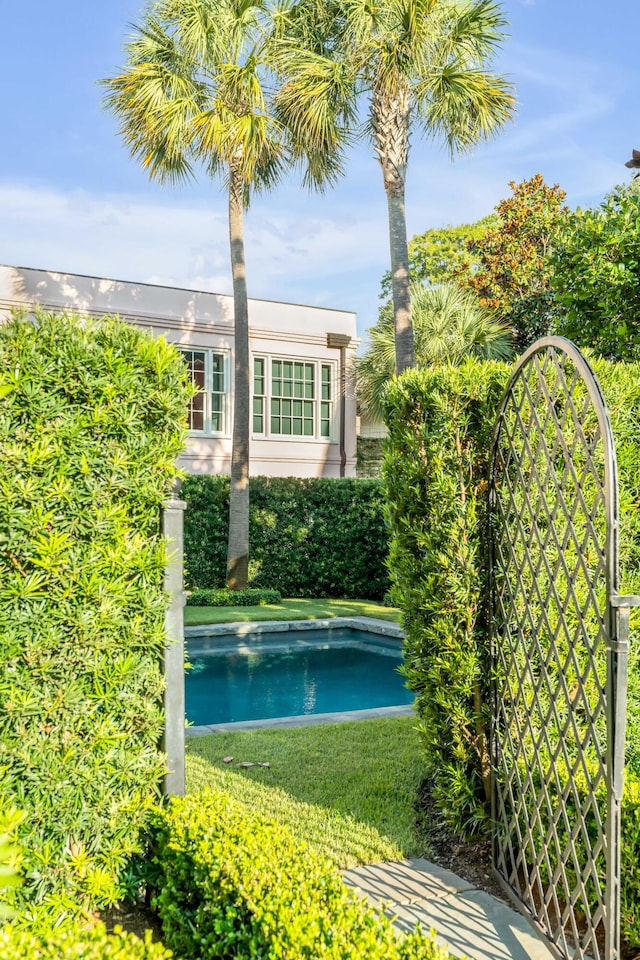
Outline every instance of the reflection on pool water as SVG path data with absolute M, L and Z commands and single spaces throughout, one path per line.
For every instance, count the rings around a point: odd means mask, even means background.
M 385 639 L 360 630 L 340 629 L 307 631 L 303 642 L 282 634 L 261 633 L 257 641 L 220 644 L 221 650 L 212 649 L 191 656 L 191 665 L 186 678 L 186 717 L 195 725 L 201 725 L 361 710 L 409 704 L 413 701 L 413 694 L 404 687 L 404 679 L 398 671 L 402 658 L 400 644 Z

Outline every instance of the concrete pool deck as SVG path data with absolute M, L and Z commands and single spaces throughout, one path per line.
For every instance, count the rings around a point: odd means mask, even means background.
M 336 617 L 310 620 L 242 622 L 185 627 L 185 639 L 189 655 L 196 656 L 214 652 L 222 653 L 231 651 L 248 652 L 258 649 L 313 645 L 314 641 L 311 635 L 314 630 L 326 630 L 355 629 L 369 634 L 365 645 L 382 647 L 390 642 L 401 646 L 405 633 L 396 622 L 364 617 Z M 339 723 L 393 716 L 413 715 L 415 709 L 409 704 L 341 712 L 293 716 L 192 726 L 186 728 L 186 736 L 203 736 L 215 733 L 249 730 L 284 728 L 326 723 Z M 278 635 L 269 641 L 264 640 L 264 634 Z M 224 642 L 230 635 L 234 638 L 232 645 Z M 350 641 L 338 641 L 338 645 L 346 645 Z

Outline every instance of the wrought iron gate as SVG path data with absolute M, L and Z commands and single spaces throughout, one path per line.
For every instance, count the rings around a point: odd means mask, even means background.
M 617 475 L 613 438 L 602 392 L 589 364 L 573 344 L 561 338 L 543 338 L 525 352 L 510 381 L 498 415 L 492 453 L 490 489 L 493 698 L 492 746 L 493 780 L 494 869 L 505 889 L 562 958 L 619 959 L 620 812 L 624 755 L 629 609 L 639 598 L 618 596 Z

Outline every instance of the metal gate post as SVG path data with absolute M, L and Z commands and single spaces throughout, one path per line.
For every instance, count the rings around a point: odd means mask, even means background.
M 166 551 L 165 570 L 165 589 L 169 596 L 165 617 L 165 651 L 164 656 L 165 688 L 164 697 L 165 723 L 163 749 L 166 755 L 167 772 L 164 778 L 163 791 L 165 795 L 185 795 L 185 744 L 184 627 L 183 550 L 184 546 L 183 521 L 186 503 L 178 498 L 181 481 L 176 479 L 172 489 L 170 499 L 164 504 L 162 525 Z
M 608 941 L 606 948 L 607 956 L 613 956 L 620 939 L 620 898 L 618 889 L 621 873 L 621 805 L 623 790 L 625 751 L 630 608 L 640 606 L 640 596 L 630 595 L 614 595 L 609 599 L 612 610 L 610 639 L 608 649 L 609 704 L 610 714 L 608 718 L 611 747 L 610 783 L 608 794 L 609 855 L 607 885 L 610 923 L 606 930 Z

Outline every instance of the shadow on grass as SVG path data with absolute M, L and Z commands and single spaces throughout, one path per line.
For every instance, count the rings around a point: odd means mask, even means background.
M 265 815 L 287 825 L 297 837 L 313 844 L 341 868 L 429 853 L 416 830 L 415 804 L 424 769 L 414 717 L 399 717 L 340 724 L 327 724 L 283 730 L 265 730 L 215 734 L 188 740 L 188 790 L 192 791 L 208 787 L 224 790 Z M 257 764 L 251 767 L 238 767 L 242 762 Z

